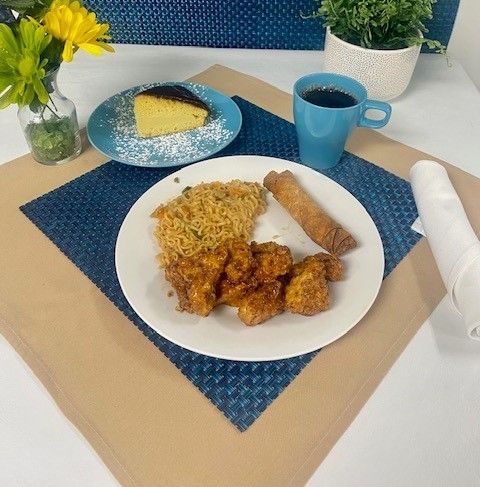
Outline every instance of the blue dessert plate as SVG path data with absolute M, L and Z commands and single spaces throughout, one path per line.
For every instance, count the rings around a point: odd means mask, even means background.
M 170 167 L 184 165 L 204 159 L 216 153 L 232 142 L 239 133 L 242 123 L 242 115 L 236 103 L 229 97 L 207 86 L 188 82 L 169 82 L 148 84 L 134 87 L 112 96 L 99 105 L 90 116 L 87 125 L 88 138 L 95 148 L 112 159 L 127 164 L 145 167 Z M 199 128 L 175 134 L 146 138 L 139 137 L 136 130 L 133 106 L 135 95 L 143 90 L 163 84 L 172 84 L 184 86 L 201 98 L 210 108 L 210 113 L 204 126 Z

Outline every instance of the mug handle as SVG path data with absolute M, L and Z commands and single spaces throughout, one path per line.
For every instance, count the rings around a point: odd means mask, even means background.
M 358 127 L 365 127 L 375 129 L 381 128 L 385 126 L 388 122 L 390 118 L 392 110 L 391 105 L 385 102 L 374 100 L 367 99 L 363 104 L 360 119 L 358 123 Z M 377 120 L 371 119 L 366 117 L 365 114 L 368 109 L 374 109 L 379 110 L 385 113 L 385 117 L 381 120 Z

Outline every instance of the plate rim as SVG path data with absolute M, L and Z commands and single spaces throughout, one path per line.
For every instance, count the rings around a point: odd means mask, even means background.
M 236 358 L 226 355 L 214 353 L 207 353 L 199 348 L 181 343 L 177 340 L 159 331 L 146 320 L 138 309 L 129 299 L 124 289 L 124 283 L 118 270 L 119 263 L 118 252 L 120 237 L 127 219 L 138 202 L 148 193 L 164 181 L 164 178 L 158 181 L 143 193 L 132 205 L 123 220 L 118 232 L 115 247 L 115 271 L 123 294 L 125 298 L 134 311 L 145 324 L 165 339 L 183 348 L 198 354 L 214 358 L 231 361 L 244 362 L 270 362 L 294 358 L 318 351 L 333 343 L 345 335 L 361 321 L 368 312 L 376 300 L 384 280 L 385 258 L 383 243 L 377 227 L 372 218 L 364 206 L 352 193 L 335 181 L 327 176 L 309 167 L 297 162 L 271 156 L 239 154 L 208 159 L 201 162 L 216 161 L 220 161 L 233 158 L 244 158 L 253 159 L 258 157 L 276 160 L 281 162 L 300 166 L 312 172 L 316 175 L 328 180 L 354 198 L 371 222 L 375 231 L 375 236 L 380 246 L 381 252 L 381 276 L 371 299 L 353 323 L 347 329 L 343 330 L 331 340 L 320 347 L 316 346 L 308 347 L 301 351 L 280 355 L 275 358 L 256 357 Z M 189 170 L 191 166 L 188 166 L 177 169 L 168 176 L 173 176 L 177 173 L 185 170 Z
M 238 105 L 233 98 L 207 85 L 199 83 L 183 81 L 167 81 L 161 82 L 145 83 L 128 88 L 112 95 L 98 104 L 89 116 L 86 125 L 86 132 L 88 140 L 95 149 L 103 155 L 120 163 L 136 167 L 150 169 L 165 169 L 181 167 L 210 158 L 222 150 L 234 141 L 237 137 L 243 125 L 243 115 Z M 179 84 L 185 86 L 189 86 L 194 85 L 204 87 L 229 100 L 233 103 L 232 107 L 235 111 L 238 117 L 239 121 L 238 125 L 232 133 L 232 136 L 227 141 L 215 148 L 214 152 L 210 152 L 203 156 L 191 158 L 184 162 L 172 165 L 143 165 L 132 162 L 122 158 L 118 158 L 106 153 L 98 147 L 92 139 L 91 133 L 92 127 L 91 128 L 92 118 L 95 114 L 106 102 L 115 97 L 135 89 L 150 85 L 159 86 L 160 85 Z

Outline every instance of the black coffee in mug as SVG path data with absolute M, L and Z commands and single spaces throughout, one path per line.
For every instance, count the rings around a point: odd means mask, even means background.
M 348 108 L 357 105 L 358 101 L 353 96 L 334 87 L 330 86 L 331 87 L 313 87 L 309 88 L 302 93 L 301 96 L 304 100 L 317 106 L 328 108 Z
M 355 127 L 381 128 L 388 123 L 391 113 L 391 106 L 384 102 L 368 99 L 366 88 L 354 79 L 333 73 L 315 73 L 305 76 L 296 81 L 293 91 L 294 97 L 293 109 L 298 142 L 300 160 L 306 165 L 318 170 L 334 167 L 341 159 L 347 139 Z M 382 120 L 376 120 L 366 117 L 368 109 L 376 109 L 384 112 L 385 116 Z

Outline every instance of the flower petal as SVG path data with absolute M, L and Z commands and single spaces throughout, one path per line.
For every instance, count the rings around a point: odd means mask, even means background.
M 66 7 L 62 9 L 62 16 L 60 24 L 61 31 L 61 35 L 62 39 L 66 39 L 69 37 L 69 33 L 71 25 L 73 18 L 73 14 L 71 10 L 70 9 Z
M 3 93 L 0 97 L 0 109 L 6 108 L 8 106 L 12 103 L 11 98 L 11 97 L 13 90 L 14 89 L 10 88 L 8 90 Z
M 44 24 L 46 27 L 49 33 L 53 35 L 54 38 L 60 39 L 60 26 L 59 21 L 57 15 L 53 12 L 48 12 L 45 16 L 43 20 Z
M 110 27 L 108 23 L 98 23 L 95 12 L 90 11 L 83 7 L 82 2 L 77 0 L 54 0 L 51 4 L 49 9 L 42 21 L 48 32 L 58 39 L 64 42 L 62 57 L 67 63 L 71 60 L 76 49 L 81 48 L 91 54 L 98 55 L 102 53 L 102 50 L 113 52 L 113 48 L 106 45 L 105 41 L 110 38 L 106 34 Z
M 78 13 L 74 14 L 74 15 L 70 29 L 69 36 L 70 39 L 76 39 L 77 37 L 78 31 L 83 21 L 83 18 L 81 14 Z
M 79 48 L 85 51 L 90 54 L 98 56 L 102 54 L 102 48 L 99 46 L 95 44 L 89 43 L 81 43 L 83 44 L 79 44 Z
M 44 104 L 48 103 L 48 99 L 49 99 L 47 90 L 41 81 L 38 77 L 34 77 L 33 80 L 33 87 L 38 98 L 41 103 Z
M 64 61 L 69 62 L 73 59 L 73 45 L 71 40 L 67 39 L 65 42 L 64 48 L 62 53 L 62 57 Z
M 35 91 L 32 85 L 28 85 L 22 98 L 21 103 L 23 105 L 29 105 L 33 100 L 35 96 Z M 47 102 L 48 100 L 48 95 L 47 97 Z
M 98 45 L 102 47 L 105 50 L 109 52 L 115 52 L 114 48 L 110 45 L 104 42 L 98 42 Z
M 14 35 L 11 29 L 8 25 L 2 23 L 0 26 L 0 49 L 3 49 L 10 53 L 14 52 L 17 48 L 17 43 Z

